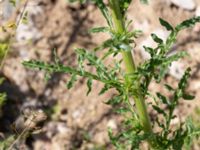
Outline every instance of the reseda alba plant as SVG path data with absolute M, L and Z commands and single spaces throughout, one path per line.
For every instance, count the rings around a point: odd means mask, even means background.
M 75 49 L 78 59 L 78 65 L 76 69 L 62 65 L 56 56 L 55 58 L 55 62 L 47 63 L 35 60 L 22 62 L 27 67 L 34 68 L 38 68 L 45 71 L 48 75 L 55 72 L 61 72 L 71 74 L 71 80 L 67 83 L 67 87 L 71 89 L 78 76 L 87 78 L 87 84 L 88 88 L 87 95 L 92 91 L 92 81 L 96 80 L 105 84 L 99 94 L 103 94 L 110 89 L 116 89 L 119 93 L 115 96 L 110 98 L 106 103 L 114 106 L 117 105 L 121 108 L 115 110 L 124 116 L 124 121 L 122 130 L 117 134 L 113 135 L 112 130 L 109 129 L 109 135 L 112 143 L 118 150 L 135 149 L 139 149 L 140 145 L 143 141 L 148 141 L 150 149 L 157 149 L 161 150 L 168 149 L 172 149 L 181 150 L 185 145 L 189 150 L 193 138 L 199 135 L 200 130 L 195 128 L 190 118 L 184 123 L 180 123 L 173 131 L 170 122 L 175 118 L 174 111 L 181 99 L 190 100 L 195 97 L 184 92 L 187 86 L 187 80 L 190 75 L 190 67 L 186 70 L 176 89 L 166 84 L 165 88 L 174 95 L 171 99 L 168 98 L 160 93 L 157 93 L 154 98 L 148 89 L 149 84 L 154 80 L 160 83 L 172 62 L 186 55 L 186 52 L 181 52 L 168 56 L 168 52 L 176 41 L 176 37 L 180 31 L 186 28 L 191 27 L 197 22 L 200 22 L 200 17 L 195 17 L 185 21 L 174 27 L 164 20 L 160 18 L 159 20 L 161 25 L 167 29 L 170 33 L 165 42 L 155 34 L 151 34 L 152 39 L 157 43 L 157 46 L 153 48 L 144 46 L 144 49 L 150 54 L 151 58 L 140 65 L 136 66 L 132 54 L 132 45 L 139 34 L 137 30 L 131 31 L 129 29 L 130 22 L 126 17 L 126 12 L 132 0 L 109 0 L 109 4 L 108 6 L 101 0 L 91 0 L 99 9 L 106 20 L 108 26 L 95 28 L 90 30 L 91 33 L 105 32 L 109 34 L 110 38 L 106 40 L 92 51 L 87 50 L 83 48 L 79 48 Z M 151 120 L 147 111 L 147 106 L 152 108 L 159 114 L 153 122 Z M 85 64 L 95 68 L 96 72 L 94 74 L 86 70 Z M 107 65 L 103 62 L 109 57 L 113 56 L 113 63 Z M 155 103 L 146 105 L 145 100 L 153 97 Z M 123 60 L 117 60 L 115 56 L 119 54 L 122 55 Z M 99 51 L 105 54 L 101 57 L 99 57 L 95 54 Z M 126 73 L 122 70 L 121 65 L 125 65 Z M 161 104 L 166 106 L 166 110 L 161 109 Z M 154 131 L 155 128 L 160 128 L 159 132 Z M 130 103 L 133 98 L 135 106 Z M 162 116 L 162 120 L 159 116 Z

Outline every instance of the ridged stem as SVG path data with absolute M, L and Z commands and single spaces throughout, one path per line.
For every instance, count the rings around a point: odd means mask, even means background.
M 148 133 L 152 133 L 152 129 L 149 117 L 146 106 L 144 97 L 143 96 L 141 92 L 140 85 L 139 81 L 137 85 L 136 85 L 138 90 L 137 90 L 136 94 L 132 94 L 133 97 L 135 102 L 136 107 L 140 122 L 142 124 L 144 132 Z M 117 33 L 122 34 L 125 30 L 124 19 L 121 13 L 119 5 L 119 0 L 109 0 L 109 4 L 111 9 L 113 23 L 115 29 L 114 29 Z M 123 59 L 124 65 L 125 63 L 126 72 L 127 74 L 131 74 L 135 72 L 135 66 L 134 59 L 133 59 L 131 51 L 123 51 L 122 53 Z

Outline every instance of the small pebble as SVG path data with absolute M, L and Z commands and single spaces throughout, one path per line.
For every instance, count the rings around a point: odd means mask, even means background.
M 171 0 L 172 3 L 177 6 L 183 9 L 188 10 L 194 10 L 196 5 L 195 4 L 194 0 Z
M 107 127 L 114 129 L 117 129 L 117 126 L 115 121 L 113 120 L 109 120 L 107 124 Z

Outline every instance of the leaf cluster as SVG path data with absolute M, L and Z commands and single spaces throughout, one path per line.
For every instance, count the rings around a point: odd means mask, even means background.
M 118 149 L 121 150 L 129 148 L 132 149 L 139 149 L 140 144 L 144 141 L 149 141 L 155 149 L 180 149 L 185 145 L 191 145 L 192 138 L 199 135 L 199 129 L 195 128 L 190 119 L 189 118 L 185 124 L 182 123 L 173 131 L 170 123 L 175 118 L 174 111 L 177 106 L 178 106 L 180 99 L 191 100 L 195 97 L 186 93 L 187 82 L 190 75 L 190 68 L 187 69 L 178 84 L 178 88 L 176 89 L 166 84 L 165 87 L 172 93 L 173 97 L 170 99 L 160 93 L 157 93 L 155 98 L 155 104 L 149 104 L 159 115 L 163 117 L 164 121 L 157 117 L 155 121 L 152 123 L 153 127 L 159 126 L 162 130 L 158 133 L 149 134 L 144 132 L 142 126 L 139 121 L 137 112 L 135 111 L 134 107 L 131 103 L 130 94 L 135 95 L 142 94 L 141 96 L 147 99 L 153 97 L 148 88 L 153 79 L 159 83 L 164 78 L 171 63 L 187 55 L 184 51 L 171 55 L 168 54 L 173 45 L 176 41 L 178 33 L 185 28 L 192 27 L 195 23 L 200 22 L 200 17 L 196 17 L 187 20 L 174 27 L 164 20 L 160 18 L 160 24 L 171 33 L 165 41 L 157 36 L 156 34 L 151 34 L 152 39 L 157 43 L 157 47 L 148 47 L 144 46 L 144 49 L 150 54 L 151 58 L 138 66 L 136 68 L 135 72 L 131 74 L 125 74 L 121 69 L 121 60 L 116 60 L 115 56 L 124 51 L 131 51 L 134 40 L 138 35 L 138 31 L 129 31 L 128 27 L 129 22 L 126 24 L 124 32 L 118 33 L 113 30 L 113 25 L 109 10 L 106 5 L 102 0 L 93 0 L 101 11 L 107 22 L 108 26 L 106 27 L 100 27 L 91 29 L 90 32 L 94 33 L 105 32 L 109 34 L 110 38 L 97 47 L 92 51 L 81 48 L 74 49 L 77 55 L 78 64 L 76 68 L 69 67 L 61 64 L 57 56 L 55 60 L 56 61 L 48 63 L 36 60 L 32 60 L 23 62 L 26 67 L 43 70 L 48 74 L 59 72 L 70 74 L 71 78 L 67 84 L 68 89 L 72 87 L 79 77 L 83 77 L 87 78 L 87 84 L 88 88 L 87 95 L 91 92 L 93 79 L 101 82 L 105 85 L 99 93 L 99 94 L 103 94 L 110 89 L 115 89 L 118 93 L 105 102 L 106 103 L 117 107 L 116 112 L 122 114 L 124 117 L 123 127 L 120 132 L 114 135 L 110 129 L 109 132 L 109 136 L 113 145 Z M 123 0 L 120 4 L 121 13 L 124 15 L 131 1 L 132 0 Z M 114 61 L 110 64 L 106 64 L 105 60 L 112 57 Z M 96 54 L 100 49 L 103 53 L 102 58 Z M 161 104 L 166 106 L 166 110 L 161 109 Z M 143 93 L 137 93 L 139 88 Z M 88 67 L 91 67 L 93 71 L 88 70 Z

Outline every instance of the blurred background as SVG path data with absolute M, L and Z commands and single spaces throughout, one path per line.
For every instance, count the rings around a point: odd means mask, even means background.
M 106 25 L 106 22 L 96 7 L 92 3 L 84 4 L 75 3 L 71 4 L 64 0 L 40 0 L 16 1 L 16 7 L 8 0 L 0 0 L 0 24 L 7 22 L 13 18 L 18 18 L 25 5 L 26 21 L 19 24 L 13 41 L 0 73 L 5 79 L 3 83 L 0 87 L 0 92 L 6 92 L 7 97 L 4 103 L 0 108 L 0 141 L 11 140 L 13 135 L 20 134 L 20 129 L 25 118 L 29 117 L 32 112 L 43 112 L 47 117 L 41 121 L 40 130 L 31 134 L 28 138 L 24 137 L 17 141 L 17 145 L 18 149 L 50 150 L 77 150 L 100 149 L 112 149 L 107 132 L 108 126 L 114 130 L 120 129 L 120 123 L 121 119 L 109 106 L 104 103 L 108 98 L 113 95 L 113 91 L 99 97 L 98 94 L 102 86 L 99 82 L 94 82 L 92 92 L 86 97 L 87 88 L 85 79 L 79 80 L 73 88 L 69 90 L 66 87 L 66 83 L 69 79 L 68 75 L 57 73 L 53 74 L 51 80 L 45 81 L 45 73 L 41 71 L 37 71 L 25 68 L 21 63 L 25 60 L 35 59 L 50 62 L 54 59 L 53 54 L 53 49 L 57 50 L 60 61 L 64 64 L 72 66 L 76 66 L 76 56 L 73 49 L 79 47 L 83 47 L 87 49 L 92 49 L 108 37 L 104 34 L 90 35 L 87 30 L 93 27 Z M 150 0 L 148 5 L 141 4 L 138 0 L 133 1 L 128 11 L 127 17 L 133 21 L 130 29 L 138 29 L 144 32 L 136 41 L 137 45 L 134 49 L 134 55 L 137 64 L 150 57 L 143 49 L 143 45 L 152 46 L 155 44 L 150 37 L 150 33 L 155 33 L 165 40 L 169 33 L 159 24 L 159 18 L 166 20 L 175 26 L 184 20 L 196 16 L 200 16 L 200 0 Z M 190 55 L 172 64 L 167 75 L 163 81 L 175 86 L 189 65 L 192 69 L 192 75 L 189 83 L 188 90 L 197 96 L 193 102 L 181 102 L 175 113 L 183 120 L 188 116 L 192 116 L 198 126 L 199 125 L 200 105 L 199 99 L 200 95 L 200 24 L 194 25 L 196 27 L 185 30 L 179 34 L 177 42 L 169 53 L 173 53 L 184 50 Z M 151 91 L 159 91 L 167 94 L 160 85 L 153 83 L 149 86 Z M 192 148 L 198 150 L 198 140 Z M 1 32 L 1 39 L 8 37 Z M 172 123 L 176 124 L 179 120 L 174 119 Z M 152 119 L 154 114 L 150 112 Z

